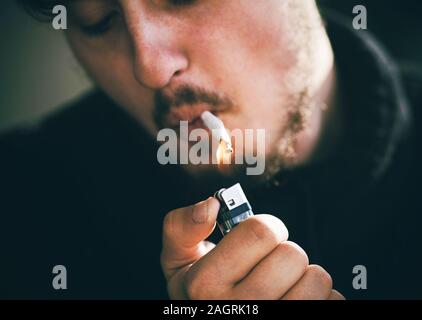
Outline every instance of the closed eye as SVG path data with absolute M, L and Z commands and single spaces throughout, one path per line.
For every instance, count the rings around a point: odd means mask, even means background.
M 197 1 L 198 0 L 168 0 L 169 3 L 174 6 L 185 6 L 190 5 Z
M 110 28 L 112 24 L 113 20 L 117 14 L 117 12 L 112 12 L 106 16 L 98 22 L 88 25 L 81 26 L 80 28 L 83 33 L 89 36 L 94 37 L 99 36 L 106 33 Z

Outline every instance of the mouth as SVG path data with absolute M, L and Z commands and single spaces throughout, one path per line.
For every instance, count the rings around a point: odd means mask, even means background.
M 217 116 L 226 111 L 225 109 L 211 106 L 208 104 L 198 104 L 194 105 L 184 105 L 176 107 L 172 107 L 167 114 L 164 119 L 164 125 L 168 128 L 174 129 L 179 128 L 181 121 L 187 121 L 190 129 L 195 129 L 199 128 L 206 129 L 206 128 L 201 118 L 202 112 L 208 111 L 212 113 Z

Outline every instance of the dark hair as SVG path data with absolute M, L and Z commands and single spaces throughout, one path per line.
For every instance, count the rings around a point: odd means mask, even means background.
M 50 21 L 53 16 L 52 9 L 57 5 L 61 4 L 65 4 L 66 0 L 61 0 L 63 1 L 57 0 L 17 0 L 18 4 L 22 6 L 28 13 L 36 19 L 42 21 Z
M 18 3 L 32 16 L 38 20 L 43 21 L 49 21 L 53 18 L 52 10 L 54 6 L 60 4 L 64 4 L 70 0 L 17 0 Z M 330 0 L 316 0 L 319 7 L 321 3 L 324 4 Z

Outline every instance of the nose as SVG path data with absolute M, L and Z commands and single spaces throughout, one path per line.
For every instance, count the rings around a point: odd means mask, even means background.
M 180 40 L 180 33 L 178 33 L 168 24 L 161 22 L 156 18 L 149 19 L 145 16 L 131 24 L 129 32 L 131 36 L 133 57 L 133 69 L 135 78 L 143 85 L 151 89 L 161 89 L 168 85 L 174 77 L 180 76 L 188 68 L 188 58 L 183 52 Z

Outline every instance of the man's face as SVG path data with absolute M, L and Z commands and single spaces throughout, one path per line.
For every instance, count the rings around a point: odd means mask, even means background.
M 95 82 L 120 105 L 130 112 L 154 137 L 162 127 L 173 127 L 179 120 L 187 120 L 194 123 L 204 110 L 209 110 L 221 118 L 228 129 L 265 129 L 267 157 L 276 155 L 281 160 L 287 157 L 289 152 L 300 153 L 301 145 L 312 145 L 303 130 L 312 110 L 311 106 L 327 78 L 332 66 L 329 45 L 314 0 L 172 0 L 82 0 L 71 1 L 70 10 L 72 22 L 67 34 L 70 43 L 76 55 Z

